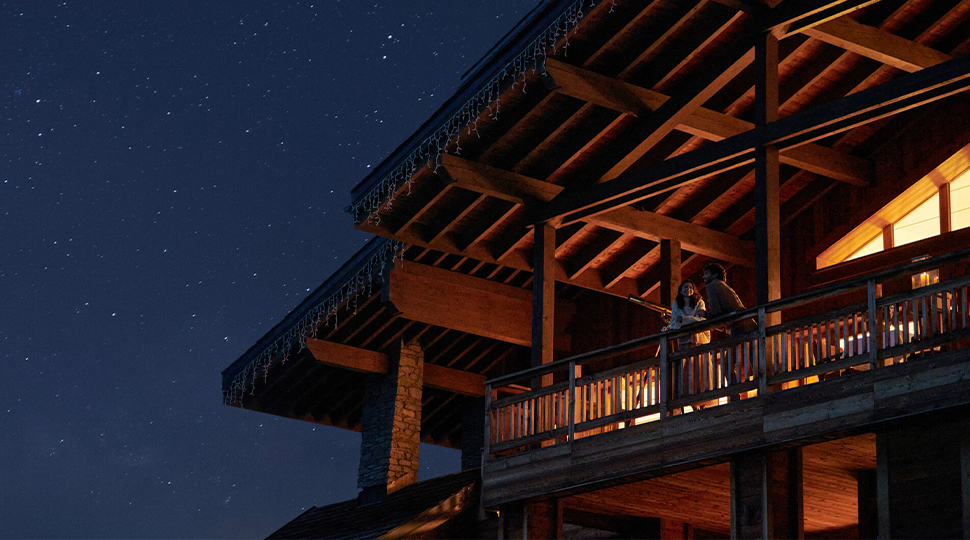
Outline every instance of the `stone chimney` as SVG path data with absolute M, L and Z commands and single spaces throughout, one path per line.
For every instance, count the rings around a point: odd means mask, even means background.
M 406 343 L 400 340 L 388 351 L 388 373 L 384 375 L 368 375 L 365 382 L 365 395 L 362 415 L 361 450 L 358 479 L 358 487 L 362 490 L 357 499 L 363 504 L 380 502 L 386 495 L 417 481 L 419 468 L 419 454 L 424 356 L 422 348 L 416 340 Z

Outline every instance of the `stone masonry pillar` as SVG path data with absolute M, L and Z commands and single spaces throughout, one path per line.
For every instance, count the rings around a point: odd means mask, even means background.
M 405 343 L 400 340 L 388 352 L 388 373 L 384 375 L 368 375 L 366 380 L 361 433 L 361 450 L 358 479 L 358 487 L 362 490 L 358 498 L 363 502 L 378 502 L 387 494 L 417 481 L 419 466 L 419 454 L 424 353 L 417 341 Z

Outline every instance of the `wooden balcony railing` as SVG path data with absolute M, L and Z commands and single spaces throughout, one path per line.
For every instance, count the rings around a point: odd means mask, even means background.
M 739 399 L 757 399 L 771 392 L 912 360 L 946 347 L 964 347 L 960 341 L 970 340 L 968 290 L 970 275 L 884 297 L 878 295 L 881 283 L 970 259 L 970 248 L 939 257 L 931 258 L 695 324 L 679 330 L 652 335 L 489 380 L 486 384 L 485 454 L 488 459 L 533 448 L 565 443 L 584 437 L 726 404 Z M 861 298 L 864 290 L 868 301 L 769 326 L 772 314 L 839 296 Z M 752 319 L 757 322 L 757 329 L 738 337 L 717 339 L 708 344 L 676 351 L 673 346 L 680 338 L 706 330 L 722 329 L 745 324 L 753 328 Z M 577 367 L 644 349 L 653 357 L 577 378 Z M 492 400 L 493 390 L 509 389 L 512 395 Z

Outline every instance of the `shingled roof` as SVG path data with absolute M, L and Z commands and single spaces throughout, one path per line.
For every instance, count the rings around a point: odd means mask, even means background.
M 480 473 L 479 468 L 464 471 L 413 484 L 388 495 L 382 502 L 375 504 L 363 504 L 354 499 L 322 507 L 312 507 L 268 537 L 272 539 L 314 538 L 321 539 L 390 539 L 395 538 L 436 536 L 442 526 L 449 531 L 445 536 L 452 537 L 457 533 L 452 531 L 463 516 L 472 511 L 477 519 L 477 507 Z

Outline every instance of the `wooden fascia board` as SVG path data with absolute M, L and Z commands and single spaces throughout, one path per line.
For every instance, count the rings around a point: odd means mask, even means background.
M 635 117 L 642 110 L 654 110 L 669 98 L 660 93 L 549 58 L 546 68 L 558 86 L 560 93 Z M 789 149 L 781 154 L 781 162 L 834 179 L 856 185 L 868 185 L 872 177 L 872 164 L 867 160 L 848 155 L 816 144 L 809 144 Z M 754 124 L 710 109 L 698 108 L 676 128 L 681 131 L 713 141 L 719 141 L 754 129 Z
M 391 270 L 389 281 L 384 285 L 389 300 L 404 318 L 523 346 L 531 346 L 532 291 L 412 262 L 407 262 Z M 571 301 L 556 299 L 556 328 L 565 329 L 577 310 Z M 569 350 L 568 336 L 561 332 L 557 337 L 557 350 Z
M 864 25 L 852 19 L 843 17 L 812 28 L 804 29 L 802 33 L 829 44 L 908 72 L 914 72 L 950 60 L 952 56 L 871 26 Z
M 970 56 L 964 56 L 916 72 L 781 119 L 766 125 L 659 163 L 650 168 L 624 175 L 612 181 L 583 188 L 565 190 L 536 214 L 535 222 L 554 220 L 566 224 L 587 219 L 591 216 L 676 188 L 689 182 L 753 162 L 755 147 L 775 145 L 782 149 L 801 146 L 822 138 L 947 97 L 970 88 Z
M 595 225 L 648 240 L 673 239 L 680 240 L 686 249 L 729 262 L 750 266 L 754 260 L 754 244 L 723 233 L 659 214 L 627 208 L 621 208 L 610 212 L 592 217 L 587 221 Z M 547 202 L 564 189 L 560 186 L 454 156 L 446 155 L 442 164 L 455 181 L 455 186 L 474 191 L 478 191 L 504 200 L 519 203 Z
M 325 365 L 357 372 L 376 374 L 386 374 L 388 370 L 388 356 L 382 353 L 313 338 L 307 338 L 307 348 L 318 362 Z M 432 388 L 444 390 L 467 396 L 484 397 L 485 375 L 427 363 L 423 367 L 423 385 Z

